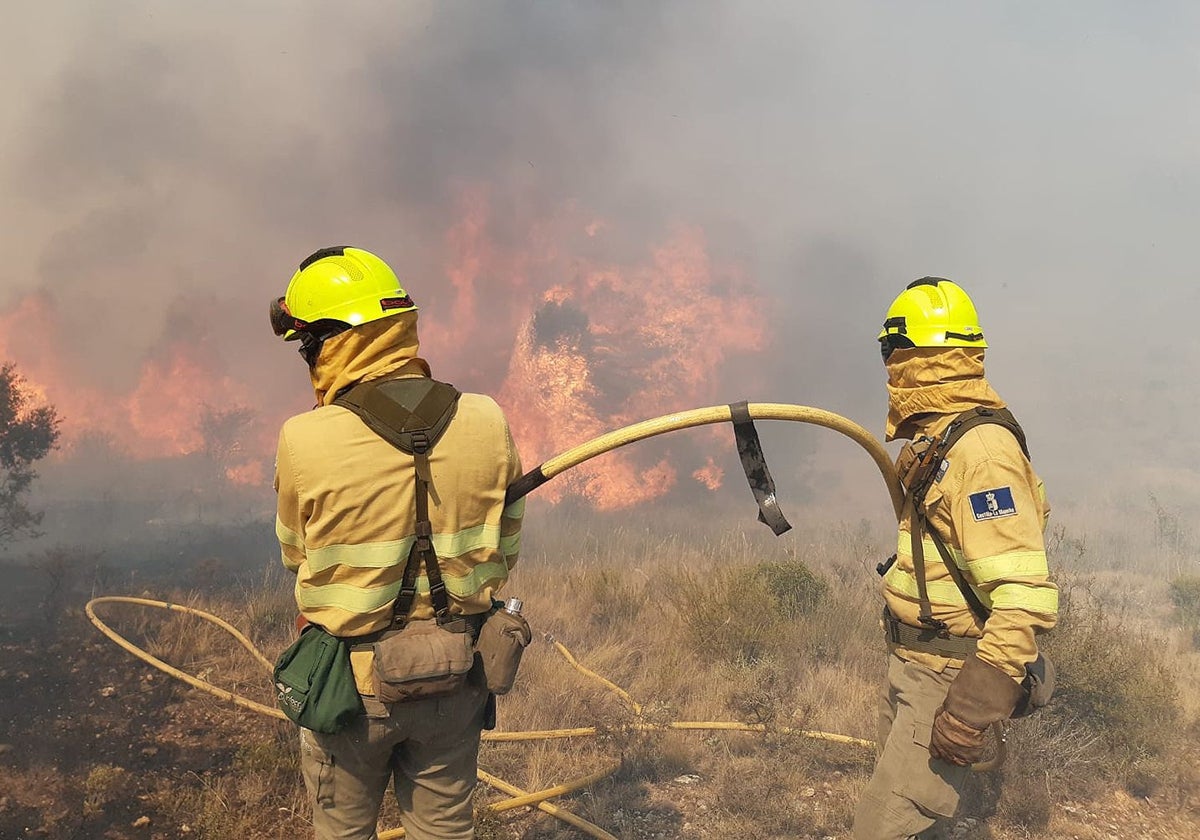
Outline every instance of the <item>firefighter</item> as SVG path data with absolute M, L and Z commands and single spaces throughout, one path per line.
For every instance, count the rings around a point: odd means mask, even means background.
M 889 408 L 885 438 L 910 440 L 898 457 L 897 470 L 908 492 L 895 555 L 883 576 L 884 622 L 889 651 L 887 681 L 880 717 L 881 750 L 872 776 L 858 804 L 852 829 L 855 840 L 903 840 L 916 837 L 954 814 L 969 766 L 982 758 L 990 725 L 1006 720 L 1026 698 L 1029 668 L 1040 662 L 1035 636 L 1056 624 L 1058 591 L 1049 578 L 1043 533 L 1049 510 L 1044 489 L 1027 456 L 1023 433 L 984 374 L 984 338 L 973 302 L 957 284 L 942 278 L 926 277 L 912 283 L 892 302 L 879 338 L 888 379 Z
M 494 700 L 478 678 L 443 696 L 392 703 L 381 703 L 374 694 L 372 646 L 353 644 L 356 639 L 375 638 L 391 624 L 416 529 L 414 457 L 385 440 L 335 399 L 359 383 L 431 377 L 430 365 L 418 355 L 417 308 L 387 263 L 365 249 L 324 248 L 303 261 L 270 313 L 276 334 L 298 342 L 316 395 L 316 408 L 285 421 L 280 434 L 274 483 L 278 498 L 277 534 L 285 567 L 296 575 L 295 596 L 301 617 L 351 644 L 350 661 L 366 714 L 335 735 L 301 729 L 301 770 L 311 800 L 316 840 L 373 840 L 384 791 L 391 779 L 407 836 L 419 840 L 466 840 L 474 837 L 472 801 L 481 731 L 494 714 Z M 504 415 L 492 398 L 463 392 L 451 418 L 427 456 L 429 474 L 427 512 L 437 564 L 448 598 L 448 617 L 475 634 L 518 557 L 523 501 L 505 507 L 505 488 L 521 474 L 520 461 Z M 435 616 L 427 575 L 422 571 L 404 623 L 430 622 Z

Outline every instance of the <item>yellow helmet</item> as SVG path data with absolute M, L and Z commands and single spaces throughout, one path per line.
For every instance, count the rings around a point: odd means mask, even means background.
M 391 268 L 377 256 L 363 249 L 341 246 L 320 249 L 305 259 L 291 278 L 284 296 L 272 301 L 270 317 L 275 334 L 287 340 L 301 340 L 301 353 L 311 365 L 315 364 L 322 342 L 334 335 L 356 326 L 417 309 Z
M 885 361 L 893 349 L 919 347 L 987 347 L 974 304 L 964 290 L 951 280 L 934 277 L 924 277 L 909 284 L 888 309 L 883 328 L 878 337 Z

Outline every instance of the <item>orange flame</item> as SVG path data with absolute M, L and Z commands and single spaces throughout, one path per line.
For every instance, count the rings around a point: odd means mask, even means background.
M 91 383 L 70 367 L 62 351 L 66 348 L 54 299 L 45 293 L 37 292 L 22 297 L 12 309 L 0 316 L 0 360 L 13 360 L 32 395 L 55 408 L 61 419 L 62 453 L 70 454 L 78 443 L 96 435 L 117 450 L 135 459 L 178 457 L 201 451 L 210 445 L 201 431 L 201 421 L 207 409 L 248 403 L 249 389 L 231 377 L 214 371 L 203 350 L 184 340 L 170 341 L 147 359 L 135 384 L 128 393 L 110 393 Z M 232 468 L 231 481 L 247 482 L 264 473 L 263 463 L 247 463 Z
M 735 267 L 716 262 L 700 229 L 682 227 L 632 261 L 607 255 L 621 227 L 570 205 L 520 230 L 509 218 L 496 225 L 486 190 L 476 188 L 461 194 L 458 221 L 445 233 L 447 305 L 422 330 L 423 350 L 435 367 L 455 366 L 455 384 L 491 391 L 505 407 L 527 467 L 594 436 L 641 419 L 717 401 L 724 367 L 734 358 L 766 347 L 765 303 L 756 286 Z M 63 419 L 63 449 L 96 433 L 132 458 L 160 458 L 205 453 L 230 484 L 266 484 L 279 418 L 260 408 L 253 387 L 222 369 L 200 335 L 181 336 L 173 329 L 148 353 L 134 384 L 120 391 L 96 385 L 72 366 L 55 299 L 35 292 L 0 314 L 0 361 L 12 359 L 36 395 L 57 408 Z M 684 473 L 710 489 L 721 485 L 724 470 L 692 441 L 672 441 L 651 456 L 636 448 L 620 450 L 577 467 L 538 493 L 543 498 L 583 497 L 602 510 L 620 509 L 666 494 Z M 417 287 L 416 299 L 437 298 L 439 284 Z M 185 326 L 220 321 L 194 317 L 190 306 Z M 727 447 L 727 436 L 709 429 L 714 440 Z M 240 416 L 240 406 L 251 406 L 253 419 Z
M 685 228 L 653 251 L 650 263 L 629 268 L 609 265 L 575 266 L 579 278 L 572 286 L 556 285 L 543 292 L 540 304 L 521 326 L 499 398 L 508 410 L 515 435 L 525 455 L 542 459 L 609 430 L 651 416 L 707 403 L 716 395 L 721 365 L 729 355 L 759 349 L 765 344 L 761 299 L 749 292 L 736 271 L 713 266 L 701 232 Z M 666 460 L 641 466 L 634 451 L 620 450 L 575 468 L 542 494 L 554 501 L 567 494 L 581 495 L 603 510 L 624 508 L 666 493 L 677 482 L 676 468 Z M 722 476 L 710 459 L 699 471 L 706 486 L 718 486 Z
M 721 486 L 724 478 L 724 471 L 720 466 L 716 465 L 712 456 L 708 456 L 704 467 L 699 468 L 693 472 L 692 477 L 697 481 L 710 490 L 716 490 Z

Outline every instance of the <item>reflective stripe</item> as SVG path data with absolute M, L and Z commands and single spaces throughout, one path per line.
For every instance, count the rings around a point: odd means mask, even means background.
M 297 586 L 297 594 L 298 605 L 302 608 L 334 607 L 354 613 L 366 613 L 383 607 L 393 602 L 398 595 L 401 583 L 397 582 L 384 587 L 368 589 L 342 584 L 327 584 L 317 587 Z
M 921 542 L 927 563 L 942 563 L 940 554 L 933 540 L 925 536 Z M 897 555 L 910 556 L 912 549 L 911 540 L 909 532 L 903 531 L 898 538 Z M 946 544 L 947 551 L 960 569 L 965 569 L 965 562 L 963 553 L 954 546 Z
M 504 508 L 502 514 L 503 517 L 513 519 L 520 519 L 524 516 L 526 500 L 522 497 Z
M 1048 567 L 1045 551 L 1014 551 L 968 561 L 968 566 L 976 584 L 981 584 L 1014 577 L 1047 577 Z
M 501 553 L 505 556 L 512 556 L 519 553 L 521 541 L 521 535 L 519 531 L 517 534 L 501 537 L 499 546 Z
M 927 592 L 931 603 L 958 606 L 966 605 L 965 598 L 953 580 L 945 578 L 927 581 Z M 884 578 L 885 584 L 894 591 L 914 601 L 919 601 L 919 593 L 915 576 L 894 563 Z M 986 607 L 991 605 L 991 598 L 988 593 L 975 589 L 975 593 Z
M 308 550 L 308 564 L 311 571 L 315 574 L 337 565 L 355 568 L 385 568 L 405 562 L 416 536 L 409 536 L 400 540 L 344 545 L 333 545 Z M 451 534 L 434 534 L 432 538 L 436 554 L 442 558 L 453 558 L 481 549 L 497 549 L 501 543 L 499 526 L 483 524 Z
M 344 584 L 325 584 L 314 587 L 298 585 L 296 594 L 299 605 L 304 608 L 334 607 L 353 613 L 365 613 L 382 607 L 394 601 L 400 591 L 400 580 L 383 587 L 365 588 Z M 453 596 L 465 599 L 475 594 L 489 582 L 506 580 L 508 573 L 505 563 L 489 562 L 478 565 L 467 575 L 459 577 L 443 576 L 447 591 Z M 419 594 L 429 594 L 428 579 L 423 575 L 417 578 L 417 590 Z
M 996 609 L 1020 609 L 1048 615 L 1056 615 L 1058 611 L 1059 596 L 1057 589 L 1046 586 L 1032 586 L 1020 583 L 1005 583 L 997 586 L 992 593 L 992 606 Z
M 277 515 L 275 531 L 278 541 L 282 544 L 294 547 L 303 551 L 305 547 L 300 535 L 283 524 L 282 520 Z

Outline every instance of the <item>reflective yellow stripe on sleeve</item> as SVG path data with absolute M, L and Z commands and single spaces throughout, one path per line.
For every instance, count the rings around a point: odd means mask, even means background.
M 298 533 L 284 525 L 281 519 L 277 515 L 275 531 L 278 541 L 282 544 L 294 547 L 303 550 L 305 547 L 303 541 Z
M 1014 551 L 977 559 L 969 560 L 967 565 L 975 584 L 985 584 L 993 581 L 1016 577 L 1047 577 L 1048 567 L 1045 551 Z
M 1019 609 L 1049 615 L 1057 615 L 1059 599 L 1057 589 L 1050 586 L 1035 586 L 1021 583 L 1011 582 L 998 585 L 992 591 L 992 608 L 997 609 Z
M 515 555 L 519 553 L 521 542 L 521 535 L 519 531 L 517 534 L 501 537 L 499 547 L 502 554 L 507 557 Z

